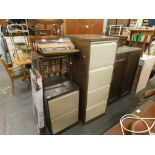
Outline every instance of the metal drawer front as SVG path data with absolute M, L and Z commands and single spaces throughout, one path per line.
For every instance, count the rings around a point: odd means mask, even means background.
M 89 76 L 88 87 L 88 91 L 90 91 L 104 86 L 108 84 L 110 84 L 112 75 L 113 67 L 114 66 L 109 66 L 107 67 L 106 67 L 98 69 L 91 71 L 89 71 Z
M 98 117 L 96 116 L 100 116 L 100 115 L 105 113 L 107 102 L 101 102 L 103 103 L 99 104 L 87 109 L 86 112 L 86 122 L 92 119 Z
M 50 116 L 52 120 L 57 118 L 58 117 L 59 117 L 71 111 L 73 111 L 73 110 L 78 108 L 79 102 L 79 91 L 75 91 L 70 93 L 69 93 L 65 95 L 58 97 L 54 99 L 51 99 L 48 103 L 49 106 Z
M 77 122 L 78 122 L 78 110 L 79 109 L 75 110 L 61 117 L 54 120 L 52 120 L 52 126 L 53 134 L 54 134 L 72 125 Z
M 91 45 L 90 60 L 90 65 L 89 70 L 96 69 L 101 67 L 105 67 L 111 65 L 115 64 L 114 63 L 116 51 L 117 45 L 116 43 L 103 43 L 101 44 L 93 44 Z
M 107 86 L 96 89 L 92 91 L 90 91 L 88 92 L 87 103 L 87 108 L 89 108 L 102 102 L 107 100 L 109 92 L 110 85 L 105 85 Z

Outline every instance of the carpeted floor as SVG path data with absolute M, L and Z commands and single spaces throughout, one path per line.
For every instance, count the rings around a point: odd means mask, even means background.
M 0 63 L 0 134 L 23 135 L 29 135 L 37 134 L 37 131 L 35 125 L 33 113 L 32 104 L 32 99 L 31 92 L 30 88 L 28 91 L 27 86 L 28 85 L 27 81 L 17 81 L 15 87 L 16 85 L 15 92 L 17 94 L 13 95 L 12 96 L 11 89 L 11 84 L 8 75 Z

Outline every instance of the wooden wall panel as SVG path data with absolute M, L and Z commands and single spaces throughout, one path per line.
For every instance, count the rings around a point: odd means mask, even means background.
M 0 19 L 0 25 L 4 25 L 3 26 L 7 25 L 6 19 Z
M 65 33 L 68 34 L 103 34 L 103 26 L 104 20 L 102 19 L 66 19 L 65 24 Z

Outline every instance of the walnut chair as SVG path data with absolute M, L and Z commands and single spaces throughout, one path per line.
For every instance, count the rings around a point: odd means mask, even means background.
M 0 61 L 1 59 L 1 63 L 4 67 L 8 74 L 11 80 L 12 86 L 12 93 L 15 94 L 15 90 L 14 81 L 19 80 L 23 80 L 27 79 L 29 80 L 28 89 L 30 86 L 30 76 L 29 71 L 28 69 L 23 67 L 24 66 L 10 67 L 9 66 L 5 60 L 1 58 Z

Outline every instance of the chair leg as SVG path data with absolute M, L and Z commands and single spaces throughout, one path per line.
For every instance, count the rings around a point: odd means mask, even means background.
M 28 77 L 28 89 L 30 89 L 31 83 L 31 79 L 32 78 Z
M 12 94 L 15 94 L 15 89 L 14 84 L 14 80 L 11 80 L 12 86 Z

